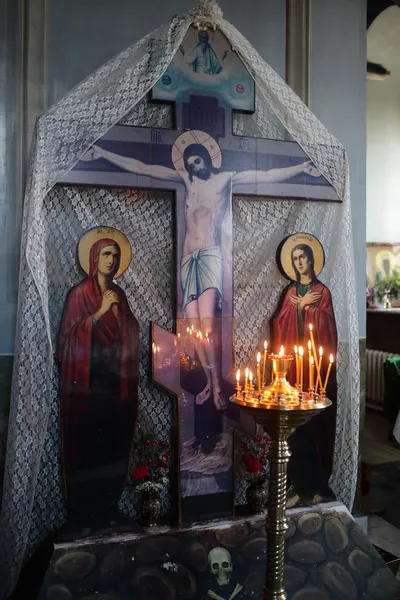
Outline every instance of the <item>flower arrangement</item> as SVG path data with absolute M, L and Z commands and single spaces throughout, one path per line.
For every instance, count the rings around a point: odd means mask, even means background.
M 169 468 L 169 445 L 164 441 L 157 439 L 149 432 L 139 429 L 137 437 L 134 439 L 133 446 L 137 463 L 131 474 L 131 485 L 140 492 L 159 494 L 168 485 L 169 481 L 167 475 Z
M 239 451 L 241 471 L 245 479 L 252 485 L 262 485 L 267 479 L 269 471 L 269 464 L 268 457 L 272 441 L 270 437 L 264 434 L 265 435 L 256 435 L 243 442 L 240 446 Z
M 397 299 L 400 294 L 400 273 L 397 269 L 393 269 L 392 274 L 388 277 L 383 278 L 375 284 L 375 292 L 379 299 L 381 299 L 385 296 L 389 295 L 393 299 Z

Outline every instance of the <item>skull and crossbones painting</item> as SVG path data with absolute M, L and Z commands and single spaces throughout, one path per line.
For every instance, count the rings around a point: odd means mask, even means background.
M 208 589 L 207 596 L 213 600 L 239 600 L 244 597 L 243 594 L 243 586 L 232 581 L 233 568 L 231 555 L 230 555 L 229 551 L 221 547 L 216 547 L 211 550 L 208 555 L 208 561 L 210 574 L 214 577 L 212 578 L 213 584 L 210 586 L 215 589 Z

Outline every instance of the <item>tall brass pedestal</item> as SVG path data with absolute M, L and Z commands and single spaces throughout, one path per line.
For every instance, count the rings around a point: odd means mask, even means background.
M 315 402 L 305 402 L 294 407 L 286 405 L 266 406 L 262 404 L 252 404 L 232 398 L 232 401 L 238 404 L 257 421 L 272 438 L 272 445 L 269 457 L 270 467 L 270 473 L 268 511 L 266 518 L 267 543 L 266 586 L 264 592 L 264 600 L 284 600 L 288 598 L 283 586 L 284 564 L 284 555 L 285 533 L 288 527 L 285 514 L 286 508 L 286 493 L 287 465 L 290 455 L 287 439 L 295 430 L 331 404 L 330 400 L 324 397 L 319 397 Z

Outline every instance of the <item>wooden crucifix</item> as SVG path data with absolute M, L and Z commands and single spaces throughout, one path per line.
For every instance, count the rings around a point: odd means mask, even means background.
M 150 129 L 116 125 L 90 149 L 85 157 L 63 178 L 62 183 L 174 190 L 175 194 L 176 258 L 176 333 L 167 332 L 153 323 L 153 380 L 178 397 L 180 443 L 179 478 L 180 518 L 184 520 L 229 514 L 233 506 L 231 426 L 240 419 L 227 404 L 232 391 L 233 347 L 232 211 L 232 194 L 314 200 L 339 201 L 335 191 L 311 163 L 297 143 L 236 136 L 232 133 L 232 111 L 253 112 L 255 104 L 255 83 L 221 32 L 201 36 L 191 27 L 167 71 L 152 90 L 151 100 L 174 104 L 176 129 Z

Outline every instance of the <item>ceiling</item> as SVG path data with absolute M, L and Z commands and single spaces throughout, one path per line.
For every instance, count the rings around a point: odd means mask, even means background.
M 400 0 L 367 0 L 367 29 L 378 15 L 390 6 L 395 5 L 400 6 Z
M 384 86 L 372 86 L 376 89 L 379 88 L 382 94 L 388 94 L 393 92 L 393 96 L 398 97 L 400 92 L 400 64 L 399 60 L 400 52 L 400 7 L 392 5 L 390 6 L 376 18 L 369 28 L 367 34 L 367 52 L 368 60 L 383 65 L 390 73 L 390 77 L 386 78 Z

